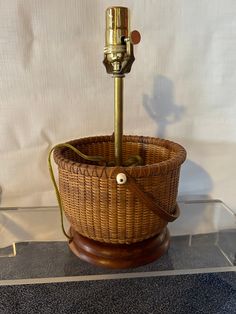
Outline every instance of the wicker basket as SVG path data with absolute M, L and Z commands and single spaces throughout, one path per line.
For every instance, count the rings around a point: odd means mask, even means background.
M 149 206 L 148 200 L 152 200 L 160 210 L 170 216 L 176 211 L 176 204 L 180 167 L 186 157 L 185 149 L 178 144 L 165 140 L 157 138 L 137 136 L 123 136 L 123 161 L 134 155 L 140 155 L 144 162 L 144 166 L 118 167 L 111 167 L 99 166 L 92 162 L 87 162 L 68 148 L 62 147 L 54 149 L 54 159 L 58 166 L 59 172 L 59 186 L 61 198 L 66 217 L 77 232 L 86 237 L 97 241 L 115 244 L 129 244 L 145 240 L 156 235 L 167 225 L 168 221 L 164 215 L 160 215 Z M 102 155 L 108 161 L 114 160 L 114 140 L 112 136 L 100 136 L 84 138 L 68 142 L 88 155 Z M 125 185 L 118 185 L 116 179 L 116 173 L 125 172 L 137 188 L 130 189 Z

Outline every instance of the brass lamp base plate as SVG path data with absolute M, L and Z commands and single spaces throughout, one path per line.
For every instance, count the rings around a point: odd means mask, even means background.
M 159 258 L 167 251 L 169 247 L 170 237 L 169 232 L 167 228 L 163 229 L 161 233 L 151 238 L 138 243 L 130 244 L 112 244 L 104 243 L 92 240 L 82 236 L 71 227 L 70 232 L 73 237 L 73 241 L 68 244 L 73 253 L 81 259 L 92 264 L 108 268 L 119 269 L 129 268 L 136 267 L 150 263 Z

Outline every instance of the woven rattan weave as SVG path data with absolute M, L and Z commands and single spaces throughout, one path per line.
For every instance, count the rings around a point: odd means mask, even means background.
M 167 221 L 149 208 L 135 192 L 123 185 L 118 185 L 116 181 L 116 173 L 123 170 L 130 176 L 153 201 L 166 212 L 171 214 L 175 211 L 180 168 L 186 157 L 185 149 L 178 144 L 165 140 L 156 138 L 139 136 L 123 136 L 123 160 L 127 160 L 132 155 L 142 156 L 143 166 L 119 167 L 100 166 L 93 162 L 86 161 L 66 147 L 59 147 L 54 150 L 54 159 L 59 169 L 59 186 L 61 198 L 65 214 L 74 229 L 80 234 L 91 239 L 112 244 L 129 244 L 145 240 L 156 235 L 167 225 Z M 104 157 L 107 162 L 114 160 L 114 136 L 96 136 L 70 141 L 69 143 L 87 155 L 99 155 Z

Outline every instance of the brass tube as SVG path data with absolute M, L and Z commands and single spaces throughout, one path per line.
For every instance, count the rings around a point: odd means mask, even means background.
M 116 165 L 122 165 L 122 147 L 123 127 L 123 77 L 115 76 L 114 79 L 114 135 L 115 155 L 115 161 Z

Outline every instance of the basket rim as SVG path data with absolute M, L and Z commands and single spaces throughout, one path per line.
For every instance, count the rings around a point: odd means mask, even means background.
M 113 172 L 119 168 L 121 172 L 123 168 L 131 175 L 135 177 L 139 177 L 154 176 L 161 174 L 165 174 L 172 170 L 179 168 L 186 158 L 186 151 L 183 146 L 179 144 L 169 140 L 163 139 L 156 137 L 143 136 L 135 135 L 123 135 L 123 142 L 132 142 L 156 145 L 169 149 L 176 152 L 176 156 L 174 156 L 166 160 L 162 161 L 158 163 L 150 164 L 139 166 L 131 166 L 127 167 L 121 166 L 116 166 L 110 167 L 77 162 L 69 159 L 64 156 L 63 152 L 69 148 L 63 147 L 56 147 L 54 150 L 54 160 L 58 167 L 73 173 L 78 174 L 86 175 L 90 176 L 110 178 L 113 177 Z M 108 142 L 114 140 L 114 135 L 103 135 L 99 136 L 84 137 L 72 140 L 65 142 L 72 145 L 85 144 L 100 142 Z

